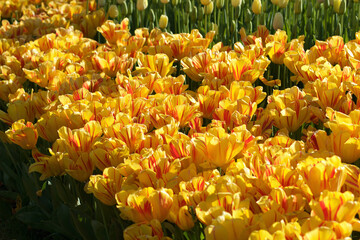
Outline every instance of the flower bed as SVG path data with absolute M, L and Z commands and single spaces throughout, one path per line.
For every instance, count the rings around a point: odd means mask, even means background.
M 213 41 L 220 38 L 216 31 L 207 31 L 210 19 L 219 19 L 206 12 L 205 25 L 186 33 L 170 34 L 167 17 L 161 17 L 160 29 L 138 28 L 131 31 L 130 26 L 146 22 L 145 6 L 138 6 L 135 14 L 119 20 L 121 14 L 108 4 L 107 13 L 92 0 L 67 3 L 30 1 L 21 9 L 17 3 L 9 1 L 0 6 L 3 16 L 20 20 L 4 20 L 0 29 L 0 100 L 1 139 L 0 182 L 4 186 L 0 193 L 1 218 L 15 217 L 30 227 L 50 232 L 54 238 L 89 239 L 347 239 L 360 230 L 359 209 L 360 183 L 358 161 L 360 157 L 360 50 L 360 31 L 349 41 L 335 34 L 323 41 L 317 40 L 308 50 L 304 45 L 309 38 L 308 33 L 291 39 L 286 30 L 270 30 L 259 23 L 254 33 L 244 28 L 228 36 L 234 44 Z M 344 2 L 334 0 L 334 11 L 343 19 L 352 16 L 340 14 Z M 252 11 L 262 17 L 261 1 L 253 1 Z M 20 16 L 11 16 L 11 8 Z M 203 10 L 210 11 L 209 1 Z M 344 34 L 350 33 L 353 29 L 344 29 Z M 296 9 L 299 1 L 290 4 Z M 164 10 L 170 10 L 165 0 Z M 180 14 L 173 17 L 180 21 Z

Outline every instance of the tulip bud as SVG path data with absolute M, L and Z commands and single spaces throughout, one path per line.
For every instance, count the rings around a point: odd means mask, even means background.
M 219 28 L 217 24 L 212 22 L 211 25 L 211 30 L 215 32 L 215 34 L 218 34 L 219 30 Z
M 180 0 L 172 0 L 172 5 L 175 6 L 179 4 L 180 2 Z
M 241 5 L 242 1 L 243 0 L 231 0 L 231 5 L 234 7 L 239 7 Z
M 274 30 L 283 29 L 284 24 L 283 20 L 283 16 L 281 12 L 277 12 L 277 14 L 276 12 L 273 20 L 273 26 Z
M 252 14 L 250 10 L 248 8 L 245 12 L 245 20 L 244 18 L 245 23 L 250 23 L 251 22 L 251 18 Z
M 280 8 L 286 8 L 286 7 L 288 4 L 289 0 L 279 0 L 278 5 Z
M 122 17 L 123 16 L 127 15 L 128 11 L 128 8 L 126 2 L 124 2 L 124 3 L 120 5 L 121 13 Z
M 216 0 L 216 7 L 219 9 L 223 8 L 225 3 L 225 0 Z
M 294 12 L 297 16 L 297 14 L 301 14 L 303 9 L 303 5 L 302 0 L 295 0 L 294 7 Z
M 186 13 L 190 13 L 192 9 L 192 5 L 190 0 L 185 0 L 184 9 Z
M 339 9 L 339 13 L 338 11 L 339 15 L 343 15 L 346 11 L 346 1 L 341 1 L 340 8 Z
M 205 6 L 209 4 L 210 4 L 211 0 L 200 0 L 201 4 Z
M 128 12 L 129 15 L 133 13 L 134 9 L 134 2 L 133 1 L 129 1 Z
M 274 5 L 278 5 L 279 4 L 279 0 L 271 0 L 271 1 Z
M 127 2 L 125 1 L 127 0 L 117 0 L 117 3 L 120 5 Z
M 196 22 L 197 16 L 197 7 L 195 6 L 194 5 L 190 16 L 191 17 L 191 21 L 194 22 Z
M 98 3 L 99 7 L 104 7 L 106 3 L 106 0 L 98 0 Z
M 339 13 L 340 7 L 342 0 L 334 0 L 333 4 L 333 8 L 336 13 Z
M 168 23 L 168 17 L 165 15 L 161 15 L 159 22 L 159 26 L 161 29 L 165 29 L 167 27 Z
M 117 18 L 119 14 L 118 9 L 116 5 L 111 5 L 108 10 L 108 15 L 109 13 L 110 18 Z
M 202 21 L 204 13 L 204 8 L 200 6 L 198 6 L 198 16 L 197 17 L 198 21 Z
M 262 7 L 261 0 L 254 0 L 252 4 L 252 9 L 253 13 L 257 15 L 261 13 Z
M 212 0 L 209 4 L 204 7 L 204 9 L 205 15 L 210 15 L 213 11 L 213 7 L 214 9 L 213 5 L 214 7 Z
M 161 3 L 166 4 L 170 2 L 170 0 L 161 0 Z
M 137 0 L 137 7 L 138 11 L 142 11 L 146 9 L 148 5 L 148 0 Z
M 240 17 L 241 11 L 241 6 L 240 6 L 234 9 L 234 16 L 236 20 Z

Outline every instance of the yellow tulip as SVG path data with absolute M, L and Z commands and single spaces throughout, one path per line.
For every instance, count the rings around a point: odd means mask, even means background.
M 88 193 L 93 193 L 95 197 L 105 204 L 110 205 L 116 205 L 115 194 L 120 191 L 122 187 L 123 179 L 120 173 L 120 170 L 113 167 L 109 167 L 104 169 L 102 175 L 92 175 L 89 181 L 83 189 Z
M 111 5 L 108 10 L 108 15 L 109 13 L 110 18 L 117 18 L 119 14 L 118 9 L 119 8 L 115 5 Z
M 261 13 L 262 9 L 262 7 L 261 0 L 254 0 L 252 4 L 252 10 L 254 14 L 259 15 Z
M 115 197 L 117 202 L 117 206 L 121 212 L 121 215 L 123 218 L 131 220 L 136 223 L 148 223 L 155 218 L 161 222 L 167 218 L 171 208 L 173 201 L 173 191 L 170 189 L 162 189 L 156 190 L 151 187 L 148 188 L 144 188 L 129 194 L 123 191 L 117 193 Z
M 12 124 L 11 129 L 10 129 L 5 132 L 10 141 L 18 145 L 24 149 L 34 149 L 36 146 L 37 141 L 38 137 L 38 133 L 37 130 L 31 122 L 27 122 L 25 125 L 25 120 L 22 119 L 17 121 Z
M 159 26 L 161 29 L 165 29 L 167 27 L 168 23 L 168 17 L 165 15 L 161 15 L 159 21 Z

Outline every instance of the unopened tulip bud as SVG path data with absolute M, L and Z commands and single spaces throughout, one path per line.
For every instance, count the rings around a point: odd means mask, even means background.
M 129 1 L 128 9 L 128 13 L 129 15 L 133 13 L 135 6 L 134 7 L 134 2 L 133 1 Z
M 172 0 L 172 5 L 175 6 L 179 4 L 180 2 L 180 0 Z
M 200 0 L 201 4 L 205 6 L 209 4 L 211 1 L 212 0 Z
M 202 21 L 204 14 L 204 8 L 200 6 L 198 8 L 198 16 L 197 17 L 198 21 Z
M 274 5 L 278 5 L 279 4 L 279 0 L 271 0 L 271 1 Z
M 165 15 L 161 15 L 159 22 L 159 26 L 161 29 L 165 29 L 167 27 L 168 23 L 168 17 Z
M 252 4 L 252 9 L 253 13 L 257 15 L 261 13 L 262 7 L 261 0 L 254 0 Z
M 190 0 L 185 0 L 185 4 L 184 9 L 186 13 L 190 13 L 192 9 L 192 4 Z
M 330 4 L 329 0 L 324 0 L 324 9 L 327 9 L 330 5 Z
M 297 14 L 301 14 L 303 9 L 303 5 L 302 0 L 295 0 L 294 7 L 294 12 L 297 16 Z
M 204 11 L 205 15 L 210 15 L 213 11 L 214 6 L 212 0 L 209 4 L 204 7 Z
M 110 18 L 117 18 L 119 14 L 118 10 L 117 5 L 111 5 L 108 10 L 108 15 L 109 13 Z
M 106 0 L 98 0 L 98 3 L 99 7 L 104 7 L 106 3 Z
M 194 22 L 196 21 L 197 17 L 197 7 L 195 6 L 194 5 L 190 16 L 191 17 L 191 21 Z
M 231 0 L 231 5 L 234 7 L 239 7 L 241 5 L 242 1 L 243 0 Z
M 251 21 L 251 16 L 252 14 L 250 10 L 248 8 L 245 12 L 245 20 L 244 18 L 245 23 L 250 23 Z
M 225 3 L 225 0 L 216 0 L 216 7 L 219 9 L 223 8 Z
M 137 7 L 138 11 L 142 11 L 146 9 L 148 6 L 148 0 L 137 0 Z
M 282 16 L 281 12 L 277 12 L 277 14 L 276 12 L 273 20 L 273 26 L 274 30 L 283 29 L 284 24 L 283 19 L 283 14 Z
M 236 20 L 240 17 L 241 11 L 241 6 L 234 9 L 234 16 Z
M 336 13 L 339 13 L 340 7 L 342 0 L 334 0 L 333 4 L 333 8 Z
M 117 3 L 120 5 L 127 2 L 125 1 L 127 0 L 117 0 Z
M 219 30 L 218 25 L 217 24 L 212 22 L 211 25 L 211 30 L 216 32 L 214 33 L 217 34 L 218 34 Z
M 128 11 L 128 8 L 126 2 L 124 2 L 124 3 L 120 5 L 121 13 L 122 17 L 123 16 L 127 15 Z
M 346 1 L 341 1 L 341 2 L 338 14 L 341 15 L 343 15 L 346 11 Z
M 288 4 L 289 0 L 279 0 L 278 5 L 280 8 L 286 8 L 286 7 Z
M 166 4 L 170 2 L 170 0 L 161 0 L 161 3 Z

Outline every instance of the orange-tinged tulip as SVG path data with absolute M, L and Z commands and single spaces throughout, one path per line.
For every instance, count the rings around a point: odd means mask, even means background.
M 93 149 L 90 153 L 90 157 L 96 167 L 102 171 L 106 168 L 109 167 L 113 166 L 115 167 L 119 164 L 123 162 L 124 158 L 128 156 L 129 154 L 129 149 L 126 144 L 122 141 L 118 139 L 114 138 L 106 138 L 101 141 L 94 144 Z
M 301 125 L 309 120 L 311 116 L 311 107 L 309 102 L 306 98 L 304 94 L 297 86 L 280 91 L 274 90 L 274 94 L 268 98 L 269 103 L 267 107 L 274 119 L 275 126 L 281 129 L 286 128 L 290 132 L 295 132 Z
M 298 164 L 297 168 L 298 168 L 305 181 L 311 190 L 314 198 L 318 198 L 324 190 L 335 191 L 339 191 L 345 182 L 346 178 L 346 172 L 344 168 L 341 163 L 341 159 L 337 156 L 330 157 L 326 158 L 314 158 L 309 156 L 304 160 Z
M 162 222 L 167 218 L 173 202 L 173 190 L 161 188 L 163 189 L 156 190 L 151 187 L 147 188 L 144 188 L 129 194 L 125 199 L 122 195 L 127 194 L 122 191 L 116 194 L 115 198 L 117 202 L 117 206 L 121 212 L 121 216 L 127 219 L 131 220 L 136 223 L 147 223 L 154 219 L 156 219 Z
M 334 231 L 327 227 L 319 227 L 307 233 L 306 233 L 304 237 L 305 240 L 335 240 L 337 239 L 336 235 Z
M 36 129 L 32 123 L 28 121 L 25 125 L 25 120 L 22 119 L 17 121 L 13 123 L 11 129 L 10 129 L 5 132 L 8 138 L 14 143 L 18 145 L 24 149 L 34 149 L 36 146 L 37 141 L 38 137 L 38 133 Z
M 119 169 L 113 167 L 109 167 L 104 169 L 102 175 L 94 175 L 90 176 L 90 180 L 86 185 L 84 189 L 87 193 L 93 193 L 95 197 L 105 204 L 110 206 L 116 204 L 115 195 L 116 193 L 121 191 L 122 186 L 123 182 L 123 178 L 120 173 Z
M 52 176 L 56 176 L 60 175 L 64 173 L 64 168 L 62 162 L 64 155 L 63 153 L 54 153 L 50 150 L 51 156 L 46 155 L 41 153 L 37 149 L 33 149 L 32 151 L 32 155 L 35 161 L 35 163 L 31 164 L 29 167 L 29 173 L 33 172 L 37 172 L 41 174 L 40 179 L 42 181 Z
M 111 45 L 111 44 L 115 45 L 122 46 L 127 44 L 127 39 L 131 36 L 128 25 L 129 25 L 129 20 L 128 18 L 124 18 L 120 24 L 115 24 L 113 21 L 109 20 L 105 22 L 99 27 L 97 29 L 104 37 L 107 41 L 107 43 Z
M 214 240 L 227 239 L 231 240 L 242 239 L 247 239 L 249 236 L 251 232 L 247 225 L 247 220 L 238 218 L 233 218 L 229 215 L 227 214 L 223 214 L 218 217 L 211 225 L 208 225 L 205 229 L 205 238 L 208 240 Z
M 360 221 L 354 218 L 360 208 L 360 202 L 354 200 L 354 195 L 349 192 L 340 193 L 342 192 L 337 192 L 323 191 L 318 201 L 314 200 L 310 201 L 310 206 L 312 210 L 314 215 L 318 216 L 321 219 L 325 221 L 334 221 L 341 222 L 345 221 L 351 223 L 354 221 Z
M 172 65 L 173 65 L 173 61 L 169 63 L 169 58 L 166 54 L 146 55 L 140 52 L 138 55 L 138 62 L 139 66 L 136 71 L 144 71 L 149 72 L 147 71 L 154 72 L 158 72 L 162 78 L 168 75 L 171 75 L 174 70 L 175 70 Z
M 126 228 L 123 233 L 124 240 L 141 240 L 145 239 L 150 240 L 170 240 L 170 238 L 168 237 L 164 237 L 164 235 L 161 224 L 157 219 L 155 219 L 146 224 L 139 223 L 136 223 Z
M 192 150 L 192 157 L 194 157 L 198 154 L 202 154 L 207 157 L 203 158 L 208 164 L 226 168 L 236 155 L 241 152 L 244 146 L 244 142 L 241 142 L 240 139 L 241 133 L 237 132 L 234 132 L 230 134 L 226 133 L 224 129 L 219 127 L 211 129 L 201 137 L 192 139 L 192 143 L 194 147 Z M 194 158 L 192 159 L 197 162 L 199 160 Z
M 187 206 L 187 204 L 183 196 L 184 195 L 174 195 L 173 200 L 174 200 L 169 214 L 168 220 L 176 224 L 180 229 L 185 230 L 183 231 L 189 230 L 194 227 L 194 221 L 192 216 L 190 212 L 189 206 Z

